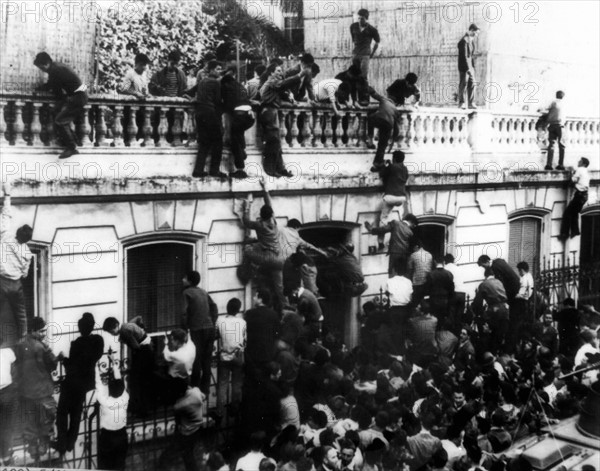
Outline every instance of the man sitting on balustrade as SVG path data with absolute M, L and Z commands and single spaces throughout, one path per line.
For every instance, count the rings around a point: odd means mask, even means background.
M 285 168 L 282 155 L 280 127 L 279 120 L 278 111 L 282 104 L 282 100 L 281 93 L 292 88 L 301 83 L 304 77 L 311 74 L 311 66 L 303 67 L 299 73 L 288 78 L 284 78 L 282 67 L 276 63 L 272 63 L 267 69 L 265 73 L 268 78 L 262 87 L 260 92 L 261 98 L 261 109 L 259 119 L 263 132 L 264 148 L 263 152 L 264 158 L 264 170 L 269 175 L 277 177 L 290 177 L 294 175 Z
M 294 101 L 303 101 L 307 94 L 309 102 L 315 102 L 315 92 L 313 92 L 314 86 L 313 78 L 320 72 L 320 68 L 314 62 L 314 57 L 310 54 L 305 54 L 300 57 L 299 62 L 296 66 L 289 68 L 284 71 L 284 78 L 295 76 L 303 70 L 311 71 L 310 73 L 306 73 L 299 84 L 294 85 L 290 90 Z
M 147 71 L 148 67 L 151 62 L 149 58 L 146 54 L 140 53 L 135 56 L 135 63 L 134 67 L 128 70 L 124 76 L 122 84 L 117 90 L 120 94 L 134 97 L 141 101 L 145 100 L 149 95 L 149 79 Z M 137 129 L 138 129 L 137 136 L 129 136 L 130 140 L 140 139 L 143 135 L 144 121 L 144 110 L 138 110 L 135 117 Z M 126 130 L 131 117 L 131 109 L 127 106 L 124 111 L 123 126 Z
M 198 140 L 198 148 L 197 157 L 192 177 L 204 177 L 209 175 L 222 179 L 228 178 L 220 169 L 223 147 L 223 127 L 222 123 L 223 101 L 221 93 L 221 83 L 220 78 L 222 70 L 221 64 L 216 61 L 210 61 L 207 67 L 208 76 L 199 82 L 197 88 L 197 111 L 196 116 Z M 211 154 L 210 171 L 205 173 L 206 161 L 209 153 Z
M 60 160 L 80 153 L 77 150 L 77 138 L 70 125 L 84 113 L 84 108 L 88 101 L 87 87 L 70 67 L 62 63 L 54 62 L 48 53 L 40 52 L 35 56 L 34 65 L 43 72 L 48 74 L 48 82 L 37 89 L 52 91 L 59 99 L 55 108 L 56 114 L 54 120 L 56 128 L 65 150 L 59 156 Z
M 365 77 L 364 78 L 359 64 L 353 63 L 348 69 L 335 76 L 335 79 L 341 80 L 342 82 L 347 83 L 350 87 L 350 96 L 351 100 L 354 104 L 354 106 L 361 107 L 361 105 L 368 105 L 370 99 L 369 94 L 369 89 L 367 81 Z

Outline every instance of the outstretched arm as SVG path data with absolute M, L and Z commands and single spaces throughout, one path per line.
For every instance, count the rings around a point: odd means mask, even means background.
M 271 197 L 267 188 L 266 181 L 263 176 L 262 178 L 261 176 L 260 183 L 264 192 L 264 198 L 265 204 L 266 204 L 272 208 L 273 208 L 273 203 Z
M 11 190 L 11 186 L 8 181 L 3 184 L 3 190 L 4 194 L 3 201 L 3 205 L 1 214 L 0 229 L 0 238 L 5 241 L 9 235 L 11 224 L 11 198 L 10 194 Z

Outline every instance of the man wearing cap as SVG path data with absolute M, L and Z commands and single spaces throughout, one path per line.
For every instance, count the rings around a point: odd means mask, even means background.
M 467 93 L 468 109 L 477 109 L 474 103 L 475 96 L 474 69 L 474 54 L 475 50 L 474 41 L 479 33 L 479 29 L 475 24 L 471 24 L 467 32 L 458 43 L 458 65 L 460 80 L 458 93 L 459 107 L 464 109 L 466 107 L 465 102 L 465 88 Z
M 27 243 L 31 240 L 33 229 L 28 225 L 24 225 L 18 228 L 15 234 L 11 232 L 12 212 L 10 191 L 11 193 L 11 186 L 9 182 L 5 182 L 3 186 L 4 195 L 0 223 L 0 335 L 5 346 L 12 346 L 27 333 L 27 319 L 22 280 L 28 276 L 32 255 Z
M 47 333 L 46 323 L 41 317 L 34 317 L 29 326 L 29 334 L 15 347 L 17 382 L 22 403 L 23 416 L 25 420 L 23 435 L 28 446 L 28 452 L 37 462 L 47 451 L 56 416 L 57 404 L 53 397 L 54 391 L 54 384 L 51 373 L 56 369 L 58 361 L 48 344 L 44 341 Z
M 94 368 L 104 353 L 104 340 L 100 335 L 92 334 L 95 324 L 94 316 L 90 313 L 84 313 L 78 323 L 78 328 L 81 336 L 71 342 L 69 357 L 64 357 L 63 352 L 59 353 L 58 358 L 63 360 L 66 372 L 65 378 L 61 385 L 61 393 L 59 398 L 57 414 L 57 430 L 58 434 L 56 450 L 62 455 L 67 451 L 73 451 L 79 432 L 80 421 L 86 394 L 95 387 L 94 374 Z
M 369 65 L 370 59 L 373 57 L 379 46 L 380 38 L 378 31 L 375 27 L 368 23 L 369 11 L 363 8 L 358 11 L 358 21 L 350 25 L 350 32 L 354 46 L 353 53 L 353 62 L 360 66 L 363 77 L 368 81 Z M 371 50 L 371 45 L 374 40 L 375 44 Z

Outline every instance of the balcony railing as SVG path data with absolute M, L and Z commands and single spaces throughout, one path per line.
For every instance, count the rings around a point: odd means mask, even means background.
M 521 153 L 538 153 L 547 147 L 547 131 L 537 128 L 538 114 L 520 112 L 506 113 L 483 110 L 473 113 L 457 109 L 437 108 L 401 109 L 399 131 L 395 146 L 408 151 L 462 149 L 466 151 L 492 149 L 496 152 Z M 112 95 L 92 95 L 74 129 L 81 147 L 111 148 L 140 147 L 153 148 L 176 147 L 191 147 L 196 145 L 195 103 L 184 99 L 155 97 L 142 101 L 123 96 L 117 99 Z M 369 140 L 368 115 L 375 108 L 341 110 L 342 116 L 337 116 L 328 105 L 314 107 L 304 104 L 283 106 L 279 111 L 280 131 L 284 148 L 365 149 Z M 0 141 L 1 145 L 42 147 L 56 145 L 56 137 L 52 118 L 54 99 L 47 95 L 16 95 L 0 94 Z M 566 122 L 564 139 L 567 146 L 592 149 L 600 145 L 600 122 L 598 118 L 572 118 Z M 261 143 L 260 132 L 255 124 L 246 134 L 248 146 Z

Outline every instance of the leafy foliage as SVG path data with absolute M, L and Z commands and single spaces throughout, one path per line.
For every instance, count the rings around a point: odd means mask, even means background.
M 126 70 L 132 66 L 136 53 L 145 53 L 152 61 L 153 71 L 165 65 L 168 53 L 176 49 L 180 51 L 182 56 L 181 68 L 188 74 L 196 71 L 203 59 L 211 54 L 223 61 L 235 57 L 236 41 L 240 40 L 241 59 L 261 60 L 289 54 L 292 48 L 281 31 L 268 18 L 251 16 L 236 0 L 139 0 L 135 3 L 127 2 L 128 10 L 118 9 L 102 13 L 96 48 L 96 55 L 98 67 L 96 91 L 106 93 L 114 91 L 119 84 Z

